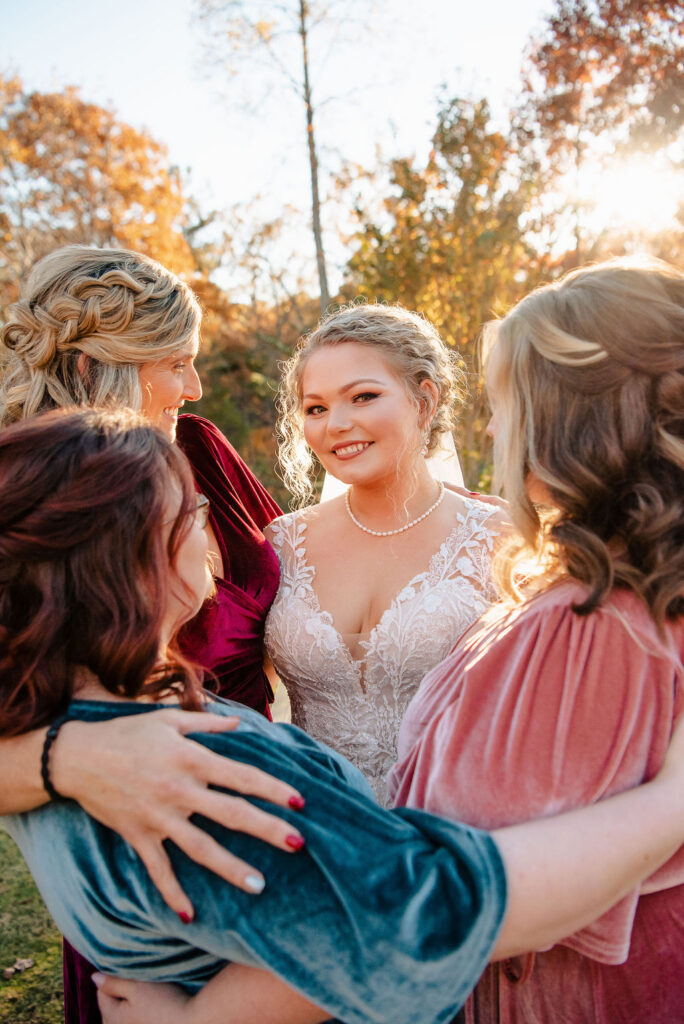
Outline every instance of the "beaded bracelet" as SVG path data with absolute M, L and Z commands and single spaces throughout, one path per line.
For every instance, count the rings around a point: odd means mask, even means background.
M 51 800 L 55 800 L 62 799 L 60 794 L 56 790 L 50 778 L 49 763 L 49 757 L 51 748 L 62 725 L 69 719 L 69 715 L 62 715 L 55 720 L 49 727 L 43 745 L 41 757 L 41 776 L 44 788 Z

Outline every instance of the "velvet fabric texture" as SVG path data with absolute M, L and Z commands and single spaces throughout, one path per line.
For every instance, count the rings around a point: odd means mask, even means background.
M 210 670 L 217 679 L 207 678 L 207 686 L 223 697 L 235 700 L 270 717 L 269 704 L 274 697 L 263 669 L 263 632 L 265 618 L 277 591 L 280 573 L 277 557 L 262 532 L 263 527 L 280 514 L 279 508 L 220 431 L 208 421 L 193 415 L 183 415 L 178 419 L 177 442 L 189 460 L 198 490 L 210 499 L 210 521 L 219 545 L 224 575 L 216 581 L 216 594 L 184 629 L 180 639 L 184 653 L 203 668 Z
M 400 760 L 390 777 L 390 790 L 398 804 L 419 807 L 489 829 L 586 805 L 651 779 L 662 763 L 674 721 L 684 707 L 684 621 L 671 622 L 660 636 L 645 606 L 630 591 L 615 591 L 605 605 L 588 616 L 578 616 L 571 607 L 584 596 L 579 585 L 563 582 L 514 611 L 492 610 L 450 656 L 425 678 L 404 719 L 399 742 Z M 684 1020 L 684 850 L 609 912 L 551 950 L 489 967 L 466 1008 L 468 1024 L 631 1024 L 638 1021 L 661 1024 Z
M 293 855 L 200 818 L 197 823 L 236 854 L 260 866 L 268 882 L 263 895 L 253 897 L 227 884 L 168 843 L 170 856 L 181 885 L 190 893 L 196 910 L 195 921 L 186 925 L 164 904 L 134 851 L 115 833 L 93 820 L 74 801 L 60 801 L 0 820 L 17 842 L 58 927 L 99 969 L 124 976 L 180 982 L 193 991 L 229 961 L 269 967 L 306 996 L 346 1023 L 437 1024 L 451 1020 L 488 960 L 505 908 L 505 876 L 496 845 L 487 834 L 413 810 L 384 811 L 378 807 L 364 778 L 341 757 L 292 726 L 267 723 L 262 716 L 229 702 L 209 709 L 241 717 L 239 730 L 221 735 L 195 735 L 197 741 L 222 754 L 272 772 L 300 789 L 307 801 L 304 813 L 284 811 L 305 835 L 306 848 Z M 148 712 L 158 705 L 74 701 L 71 716 L 90 721 Z
M 278 558 L 261 531 L 263 527 L 280 514 L 280 510 L 223 434 L 210 421 L 194 415 L 183 415 L 178 418 L 177 441 L 190 462 L 198 490 L 210 499 L 210 522 L 218 542 L 225 576 L 216 580 L 216 594 L 184 629 L 180 639 L 183 651 L 194 663 L 209 671 L 205 685 L 223 697 L 236 700 L 270 718 L 269 703 L 274 697 L 263 669 L 263 634 L 265 617 L 277 591 L 279 580 Z M 102 1024 L 95 989 L 90 979 L 94 968 L 65 942 L 63 965 L 65 1024 Z

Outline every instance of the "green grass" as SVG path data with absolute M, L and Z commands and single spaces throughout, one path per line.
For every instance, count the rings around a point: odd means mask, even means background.
M 61 938 L 45 908 L 22 858 L 13 842 L 4 832 L 0 831 L 0 1024 L 61 1024 L 63 1017 L 61 962 Z M 35 966 L 15 975 L 9 980 L 3 980 L 2 972 L 18 959 L 30 959 L 35 960 Z

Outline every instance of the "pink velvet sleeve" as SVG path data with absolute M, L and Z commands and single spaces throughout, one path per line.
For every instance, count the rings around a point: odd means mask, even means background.
M 580 593 L 571 583 L 557 587 L 519 610 L 484 626 L 478 635 L 460 646 L 427 676 L 407 712 L 400 736 L 399 761 L 391 776 L 390 787 L 396 803 L 416 806 L 488 829 L 585 805 L 638 784 L 656 774 L 667 747 L 674 720 L 682 710 L 682 626 L 668 628 L 666 638 L 659 637 L 645 609 L 628 593 L 616 594 L 607 607 L 581 618 L 569 607 Z M 632 921 L 639 893 L 635 891 L 592 925 L 565 940 L 564 944 L 599 961 L 619 963 L 628 953 Z M 682 850 L 643 886 L 647 892 L 684 883 L 684 854 Z

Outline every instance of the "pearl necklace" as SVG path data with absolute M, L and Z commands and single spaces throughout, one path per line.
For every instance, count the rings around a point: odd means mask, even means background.
M 379 531 L 373 530 L 363 525 L 356 517 L 352 511 L 350 503 L 350 489 L 345 492 L 345 506 L 349 516 L 354 524 L 364 532 L 370 535 L 380 537 L 385 537 L 394 536 L 405 532 L 414 527 L 429 516 L 441 503 L 445 494 L 445 485 L 441 480 L 439 484 L 440 491 L 438 496 L 434 503 L 423 513 L 419 516 L 405 525 L 393 530 L 383 531 Z

